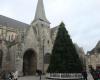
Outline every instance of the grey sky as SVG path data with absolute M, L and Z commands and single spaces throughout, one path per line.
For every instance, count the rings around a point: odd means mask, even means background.
M 68 30 L 70 35 L 71 35 L 72 40 L 80 46 L 85 50 L 85 52 L 92 49 L 100 39 L 100 7 L 100 0 L 44 0 L 44 4 L 46 13 L 46 15 L 48 19 L 51 23 L 51 27 L 53 27 L 59 25 L 61 21 L 65 21 L 64 22 L 66 25 L 67 30 Z M 20 21 L 30 24 L 31 22 L 34 18 L 35 10 L 36 10 L 37 0 L 0 0 L 0 14 L 3 15 L 7 16 Z

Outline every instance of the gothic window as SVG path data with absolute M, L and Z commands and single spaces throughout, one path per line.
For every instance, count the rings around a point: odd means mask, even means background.
M 33 29 L 36 35 L 37 35 L 37 31 L 36 27 L 33 27 Z
M 24 41 L 24 32 L 22 32 L 21 36 L 21 40 Z
M 49 45 L 49 40 L 47 42 Z
M 44 64 L 49 64 L 50 62 L 50 55 L 51 57 L 50 53 L 46 53 L 44 56 Z
M 10 34 L 9 36 L 9 42 L 10 40 Z
M 11 40 L 13 40 L 13 36 L 14 37 L 12 33 L 11 38 Z

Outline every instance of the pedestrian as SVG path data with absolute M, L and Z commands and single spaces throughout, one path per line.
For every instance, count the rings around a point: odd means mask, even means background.
M 87 74 L 86 70 L 84 70 L 82 71 L 83 79 L 86 80 L 87 80 Z
M 14 78 L 13 74 L 14 73 L 10 72 L 10 80 L 13 80 Z
M 13 72 L 14 80 L 18 80 L 18 71 L 17 72 L 16 70 L 14 74 Z
M 36 70 L 37 74 L 40 76 L 40 80 L 41 80 L 42 71 L 40 70 Z

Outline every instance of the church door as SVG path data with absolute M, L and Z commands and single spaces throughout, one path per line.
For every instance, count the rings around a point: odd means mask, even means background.
M 27 50 L 24 54 L 23 59 L 23 74 L 24 76 L 29 75 L 34 75 L 36 73 L 37 63 L 36 54 L 33 50 L 29 49 L 31 50 Z

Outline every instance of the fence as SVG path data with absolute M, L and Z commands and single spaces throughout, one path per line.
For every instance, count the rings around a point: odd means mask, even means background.
M 83 77 L 81 73 L 47 73 L 46 76 L 46 78 L 53 79 L 82 79 Z

